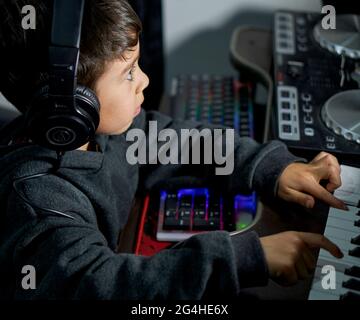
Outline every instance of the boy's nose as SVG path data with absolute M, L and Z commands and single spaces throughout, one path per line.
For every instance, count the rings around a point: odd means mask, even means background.
M 141 70 L 141 79 L 140 83 L 138 87 L 138 92 L 141 92 L 146 89 L 147 86 L 148 88 L 149 83 L 149 79 L 147 75 Z

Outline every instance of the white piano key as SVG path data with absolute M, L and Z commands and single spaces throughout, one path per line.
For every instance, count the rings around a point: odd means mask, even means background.
M 356 233 L 351 231 L 347 231 L 343 229 L 337 228 L 330 226 L 326 226 L 324 234 L 327 237 L 332 240 L 333 238 L 337 239 L 341 239 L 346 241 L 350 243 L 351 239 L 359 235 L 360 233 Z
M 341 283 L 341 285 L 336 283 L 335 289 L 324 289 L 322 283 L 322 278 L 320 279 L 314 279 L 313 281 L 311 290 L 322 292 L 326 293 L 327 294 L 335 296 L 339 298 L 341 298 L 339 297 L 347 292 L 352 292 L 360 295 L 360 291 L 355 290 L 346 288 L 344 288 Z
M 342 252 L 344 253 L 344 257 L 340 259 L 345 263 L 351 264 L 356 266 L 360 266 L 360 258 L 354 257 L 349 255 L 348 252 Z M 325 258 L 328 260 L 334 261 L 338 260 L 340 260 L 336 258 L 331 255 L 328 251 L 321 249 L 319 255 L 319 257 Z
M 352 232 L 360 234 L 360 227 L 354 225 L 354 221 L 347 220 L 330 217 L 328 217 L 327 224 L 328 226 L 336 228 L 343 229 L 347 231 L 352 231 Z
M 340 271 L 336 269 L 336 268 L 334 265 L 335 271 L 335 281 L 337 285 L 338 286 L 342 286 L 342 283 L 349 280 L 349 279 L 353 278 L 358 280 L 358 278 L 347 275 Z M 327 274 L 323 274 L 322 271 L 323 266 L 317 266 L 316 271 L 315 269 L 314 280 L 317 281 L 323 279 L 323 277 Z
M 346 203 L 355 206 L 359 205 L 360 195 L 360 169 L 352 167 L 341 165 L 341 174 L 342 186 L 335 191 L 334 195 L 338 198 L 342 200 Z
M 319 291 L 315 290 L 311 290 L 309 295 L 308 300 L 339 300 L 340 298 L 339 296 L 333 295 L 328 293 L 324 290 Z
M 344 253 L 349 251 L 350 250 L 351 250 L 358 246 L 354 244 L 353 245 L 350 241 L 346 241 L 339 239 L 333 238 L 335 239 L 329 239 L 338 246 L 343 252 Z
M 357 215 L 360 209 L 355 207 L 351 207 L 350 205 L 349 210 L 349 211 L 340 210 L 335 208 L 332 208 L 330 209 L 328 217 L 331 217 L 339 219 L 348 220 L 353 221 L 360 220 L 360 215 Z

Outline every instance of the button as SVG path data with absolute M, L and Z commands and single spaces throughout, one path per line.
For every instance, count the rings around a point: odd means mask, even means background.
M 360 278 L 360 267 L 356 266 L 352 266 L 349 268 L 345 269 L 345 270 L 344 274 L 347 275 L 355 277 Z
M 360 291 L 360 281 L 356 279 L 351 278 L 348 280 L 343 282 L 343 287 L 346 288 L 351 289 L 356 291 Z
M 282 113 L 282 120 L 286 121 L 290 121 L 291 119 L 291 114 L 289 113 Z
M 298 42 L 302 44 L 306 44 L 307 42 L 307 38 L 304 36 L 301 35 L 297 37 Z
M 289 37 L 287 33 L 281 32 L 280 34 L 279 32 L 279 37 L 282 38 L 287 39 Z
M 302 107 L 304 112 L 309 112 L 309 113 L 313 111 L 313 109 L 312 105 L 308 104 L 303 104 L 303 105 Z
M 306 102 L 310 102 L 312 100 L 312 96 L 308 93 L 302 93 L 301 95 L 301 99 Z
M 312 128 L 307 128 L 309 127 L 305 128 L 304 132 L 306 136 L 312 136 L 310 137 L 314 136 L 314 129 Z
M 278 19 L 279 21 L 286 22 L 288 21 L 288 16 L 280 15 L 279 14 Z
M 326 136 L 326 142 L 330 142 L 331 143 L 335 142 L 335 137 L 331 136 Z
M 308 47 L 307 46 L 303 44 L 299 44 L 298 47 L 299 51 L 303 52 L 307 52 L 308 51 Z
M 282 128 L 283 132 L 286 133 L 291 133 L 292 131 L 292 127 L 289 125 L 283 125 Z
M 281 41 L 280 43 L 279 41 L 279 46 L 282 48 L 288 48 L 288 43 L 283 41 Z
M 304 119 L 304 123 L 309 124 L 313 124 L 313 117 L 309 116 L 305 116 Z
M 288 98 L 290 95 L 289 91 L 283 90 L 281 92 L 281 97 L 286 98 Z
M 300 26 L 305 26 L 306 23 L 306 19 L 304 17 L 300 16 L 296 18 L 296 23 Z
M 290 109 L 290 103 L 288 102 L 282 102 L 281 107 L 284 109 Z
M 332 150 L 336 149 L 336 145 L 333 143 L 327 143 L 326 146 L 327 149 L 331 149 Z
M 288 25 L 286 24 L 279 24 L 278 28 L 281 30 L 287 30 L 288 29 Z

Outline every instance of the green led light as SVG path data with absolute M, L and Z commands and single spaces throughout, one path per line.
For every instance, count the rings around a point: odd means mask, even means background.
M 244 223 L 240 223 L 238 224 L 237 225 L 237 230 L 246 228 L 248 225 L 249 224 Z

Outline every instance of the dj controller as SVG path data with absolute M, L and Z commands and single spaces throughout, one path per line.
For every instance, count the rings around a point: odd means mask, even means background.
M 274 72 L 276 105 L 273 113 L 274 135 L 288 145 L 290 149 L 302 151 L 310 150 L 315 151 L 323 150 L 340 155 L 347 155 L 353 158 L 360 155 L 360 16 L 354 15 L 337 15 L 336 20 L 336 29 L 323 29 L 322 24 L 322 15 L 314 13 L 288 12 L 281 11 L 275 14 L 274 25 Z

